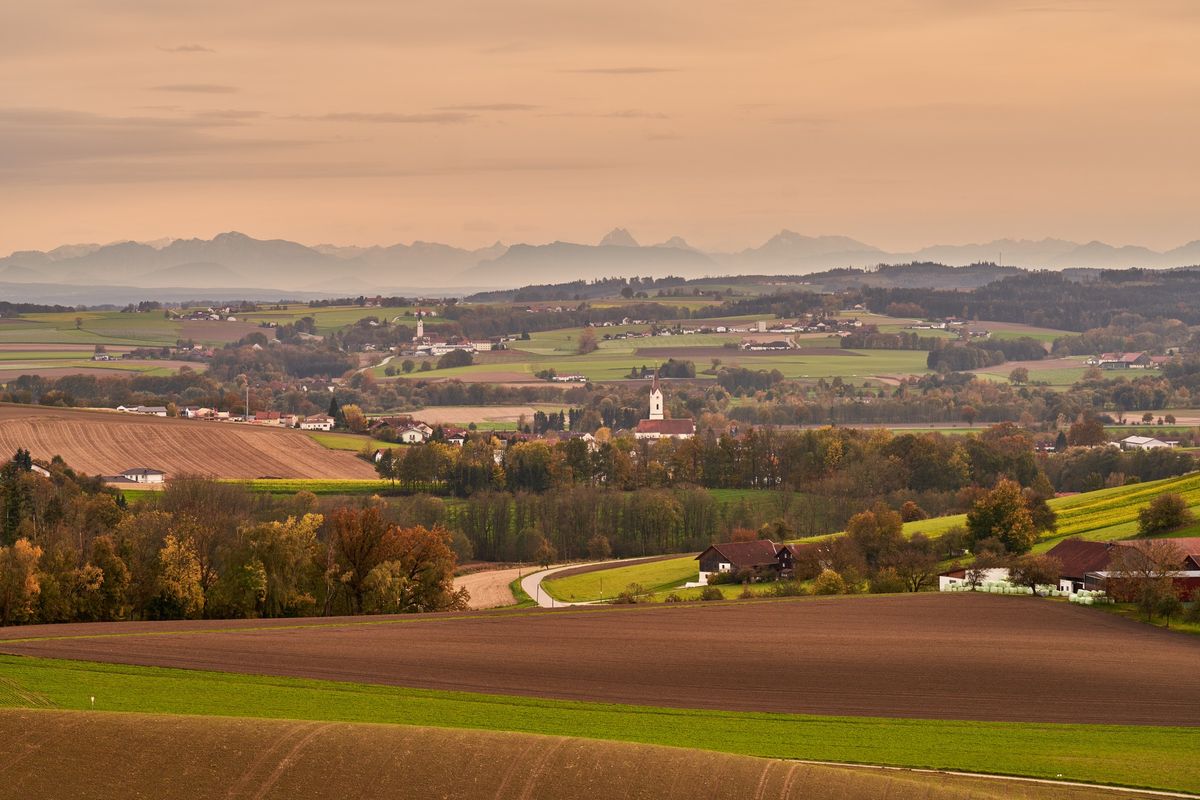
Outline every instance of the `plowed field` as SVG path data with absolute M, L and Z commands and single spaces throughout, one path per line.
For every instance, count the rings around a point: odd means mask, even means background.
M 356 625 L 352 620 L 270 621 L 48 626 L 0 631 L 0 652 L 72 659 L 304 677 L 438 689 L 689 708 L 863 716 L 1139 725 L 1200 726 L 1200 640 L 1076 606 L 1035 598 L 934 594 L 875 596 L 665 606 L 619 607 L 407 617 Z
M 1088 787 L 1045 786 L 999 779 L 844 768 L 674 748 L 552 736 L 383 725 L 44 711 L 0 711 L 0 798 L 85 798 L 113 800 L 135 797 L 240 798 L 300 800 L 331 797 L 471 800 L 521 798 L 525 800 L 603 800 L 610 798 L 657 800 L 793 800 L 824 800 L 885 797 L 895 800 L 1020 800 L 1140 797 Z
M 352 453 L 328 450 L 300 431 L 262 428 L 248 425 L 150 417 L 113 412 L 87 411 L 16 405 L 0 405 L 0 452 L 6 457 L 18 448 L 28 448 L 34 457 L 47 459 L 60 454 L 72 468 L 90 474 L 113 475 L 133 466 L 163 470 L 169 477 L 183 472 L 208 474 L 221 478 L 253 478 L 269 476 L 288 478 L 374 478 L 374 469 Z

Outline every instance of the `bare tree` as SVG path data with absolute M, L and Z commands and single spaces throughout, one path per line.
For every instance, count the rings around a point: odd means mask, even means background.
M 1184 555 L 1175 543 L 1166 539 L 1134 541 L 1121 544 L 1115 548 L 1116 552 L 1109 565 L 1106 589 L 1114 599 L 1127 602 L 1135 602 L 1148 620 L 1152 620 L 1160 611 L 1170 606 L 1170 598 L 1178 599 L 1178 591 L 1173 580 L 1183 567 Z

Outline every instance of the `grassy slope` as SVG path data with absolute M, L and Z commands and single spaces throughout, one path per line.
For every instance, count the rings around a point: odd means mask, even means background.
M 1107 489 L 1051 500 L 1050 504 L 1058 514 L 1058 530 L 1035 545 L 1034 552 L 1045 552 L 1064 538 L 1079 537 L 1091 540 L 1108 541 L 1137 536 L 1137 512 L 1159 494 L 1173 492 L 1184 497 L 1193 511 L 1200 518 L 1200 472 L 1190 475 Z M 648 590 L 667 590 L 696 578 L 696 564 L 693 555 L 649 564 L 614 568 L 543 582 L 543 588 L 556 599 L 575 601 L 600 599 L 599 586 L 603 579 L 606 596 L 610 597 L 630 583 L 638 583 Z M 905 532 L 936 536 L 956 525 L 965 525 L 965 514 L 934 518 L 906 524 Z M 772 493 L 752 490 L 716 490 L 712 493 L 723 502 L 735 501 L 745 496 L 752 502 L 772 502 Z M 1200 522 L 1177 535 L 1200 535 Z M 681 596 L 689 597 L 698 593 L 680 591 Z
M 0 664 L 8 689 L 0 692 L 0 705 L 31 705 L 30 697 L 63 709 L 85 709 L 94 695 L 98 710 L 389 723 L 526 732 L 671 745 L 750 755 L 928 767 L 992 773 L 1051 777 L 1154 788 L 1200 791 L 1200 774 L 1192 768 L 1200 745 L 1200 728 L 1088 726 L 831 717 L 655 708 L 410 689 L 347 683 L 0 656 Z
M 1108 541 L 1132 537 L 1137 534 L 1137 512 L 1159 494 L 1173 492 L 1184 497 L 1194 512 L 1200 511 L 1200 473 L 1102 490 L 1066 497 L 1052 499 L 1049 503 L 1058 515 L 1058 530 L 1044 537 L 1034 550 L 1043 553 L 1063 538 L 1079 537 L 1091 540 Z M 965 514 L 930 519 L 906 524 L 905 532 L 910 534 L 918 532 L 935 536 L 955 525 L 965 525 Z

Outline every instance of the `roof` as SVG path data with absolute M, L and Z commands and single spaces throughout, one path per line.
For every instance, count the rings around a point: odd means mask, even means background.
M 651 390 L 652 392 L 656 392 L 660 391 L 659 376 L 657 369 L 653 375 Z
M 1072 578 L 1082 578 L 1086 573 L 1105 570 L 1111 558 L 1112 543 L 1088 541 L 1072 538 L 1059 542 L 1045 554 L 1059 560 L 1062 564 L 1061 575 Z
M 1126 363 L 1130 363 L 1135 362 L 1141 359 L 1146 355 L 1144 351 L 1129 353 L 1105 353 L 1100 356 L 1100 360 L 1105 361 L 1114 361 Z
M 165 473 L 159 470 L 142 467 L 140 468 L 132 468 L 124 470 L 121 474 L 126 476 L 131 475 L 164 475 Z
M 645 420 L 639 421 L 636 431 L 640 433 L 655 433 L 665 435 L 694 434 L 695 430 L 695 422 L 689 418 L 679 419 Z
M 755 541 L 720 543 L 712 545 L 695 558 L 700 559 L 710 550 L 714 550 L 731 564 L 740 567 L 749 567 L 776 563 L 778 548 L 774 542 L 767 540 L 753 540 Z
M 1158 442 L 1160 444 L 1164 444 L 1166 443 L 1153 437 L 1142 436 L 1138 435 L 1130 435 L 1121 440 L 1122 443 L 1142 445 Z

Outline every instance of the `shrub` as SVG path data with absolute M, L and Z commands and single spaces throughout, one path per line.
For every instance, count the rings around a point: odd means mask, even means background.
M 901 518 L 903 522 L 911 522 L 921 520 L 928 518 L 928 514 L 916 503 L 910 500 L 905 502 L 902 506 L 900 512 Z
M 469 351 L 456 349 L 442 355 L 439 359 L 437 365 L 437 369 L 443 369 L 467 366 L 473 364 L 473 356 Z
M 846 592 L 846 585 L 842 576 L 834 570 L 824 568 L 814 581 L 813 586 L 813 593 L 819 595 L 827 595 L 842 594 Z
M 638 604 L 640 595 L 644 594 L 644 588 L 639 584 L 635 583 L 631 583 L 611 601 L 614 604 Z
M 907 590 L 906 583 L 894 567 L 886 567 L 878 572 L 870 581 L 869 592 L 874 593 L 901 593 Z
M 739 599 L 749 599 L 753 598 L 757 596 L 754 592 L 751 591 L 747 583 L 739 595 Z
M 769 590 L 770 595 L 776 597 L 785 597 L 802 596 L 808 593 L 804 585 L 796 581 L 777 581 Z
M 1139 511 L 1139 533 L 1143 536 L 1150 536 L 1179 529 L 1191 523 L 1194 517 L 1183 497 L 1174 493 L 1166 493 L 1154 498 L 1148 506 Z
M 715 586 L 706 586 L 700 593 L 700 600 L 704 601 L 723 600 L 724 596 L 720 589 Z
M 678 603 L 683 602 L 683 599 L 678 593 L 672 592 L 664 598 L 664 602 L 669 603 Z

